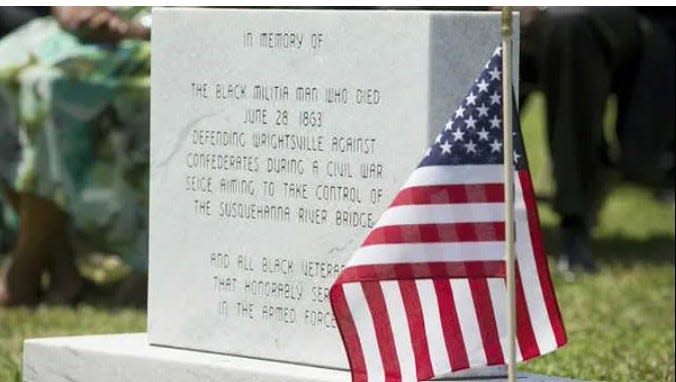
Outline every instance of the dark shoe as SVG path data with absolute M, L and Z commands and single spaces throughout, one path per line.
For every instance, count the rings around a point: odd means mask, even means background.
M 675 201 L 675 192 L 673 187 L 670 188 L 668 187 L 664 188 L 661 188 L 657 190 L 656 189 L 655 195 L 657 200 L 663 203 L 667 204 L 671 204 L 673 205 Z
M 113 300 L 113 304 L 117 306 L 121 306 L 137 308 L 143 308 L 147 306 L 148 282 L 148 276 L 146 272 L 132 271 L 130 274 L 119 282 L 116 287 L 116 291 Z
M 563 251 L 557 262 L 557 270 L 562 273 L 567 274 L 592 274 L 598 272 L 598 267 L 593 257 L 589 248 L 589 243 L 588 234 L 584 228 L 580 227 L 565 227 L 561 229 L 562 237 L 562 241 Z

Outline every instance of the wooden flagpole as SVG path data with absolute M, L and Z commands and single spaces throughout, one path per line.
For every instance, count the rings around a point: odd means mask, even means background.
M 503 122 L 504 174 L 505 218 L 505 251 L 507 299 L 508 339 L 508 382 L 516 382 L 516 310 L 515 287 L 515 258 L 514 243 L 515 239 L 514 230 L 514 177 L 513 154 L 513 129 L 512 122 L 513 114 L 512 81 L 512 7 L 502 7 L 502 64 L 503 86 Z

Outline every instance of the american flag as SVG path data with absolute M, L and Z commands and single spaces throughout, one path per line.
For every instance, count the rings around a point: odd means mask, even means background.
M 390 382 L 426 380 L 464 369 L 506 364 L 508 342 L 506 309 L 503 157 L 501 48 L 498 48 L 408 180 L 368 235 L 331 288 L 331 303 L 345 346 L 354 382 Z M 516 256 L 517 360 L 527 360 L 562 347 L 567 340 L 552 284 L 543 247 L 533 189 L 517 118 L 514 119 L 514 133 Z

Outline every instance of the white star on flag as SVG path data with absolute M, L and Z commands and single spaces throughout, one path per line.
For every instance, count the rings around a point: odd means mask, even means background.
M 490 119 L 491 127 L 492 129 L 496 129 L 501 127 L 501 119 L 496 115 L 495 114 L 491 120 Z
M 456 117 L 461 118 L 463 115 L 465 111 L 465 107 L 464 109 L 461 105 L 456 111 L 455 114 Z
M 468 129 L 473 129 L 474 127 L 475 129 L 476 121 L 470 114 L 469 118 L 464 120 L 466 124 Z
M 501 78 L 501 71 L 496 67 L 492 69 L 494 70 L 488 72 L 488 73 L 491 77 L 490 79 L 491 81 L 496 80 L 500 80 Z
M 452 134 L 454 138 L 454 141 L 463 141 L 464 139 L 464 133 L 461 129 L 457 128 Z
M 478 83 L 477 84 L 478 90 L 479 88 L 479 92 L 487 92 L 489 84 L 482 78 L 482 80 Z
M 440 152 L 443 154 L 451 154 L 451 150 L 452 146 L 447 139 L 440 147 L 442 151 Z
M 497 90 L 490 96 L 491 104 L 491 105 L 496 104 L 498 104 L 499 105 L 501 101 L 501 96 L 502 95 L 498 94 Z
M 470 140 L 469 142 L 465 144 L 465 147 L 467 151 L 467 153 L 476 153 L 476 144 L 472 141 L 474 140 Z
M 489 108 L 483 103 L 477 108 L 479 118 L 480 117 L 484 116 L 488 116 L 488 112 Z
M 475 100 L 478 97 L 471 92 L 470 93 L 466 98 L 465 97 L 467 105 L 475 105 Z
M 496 139 L 490 144 L 491 148 L 491 152 L 499 153 L 501 150 L 503 144 L 501 142 Z

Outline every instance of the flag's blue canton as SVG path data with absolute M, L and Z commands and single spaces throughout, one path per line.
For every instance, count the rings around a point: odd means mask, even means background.
M 489 61 L 461 103 L 425 155 L 419 166 L 498 164 L 503 163 L 502 82 L 502 63 L 501 48 L 497 48 Z M 518 120 L 518 114 L 515 107 L 513 125 L 514 137 L 513 142 L 514 150 L 513 157 L 516 170 L 525 168 L 526 161 L 521 138 Z

